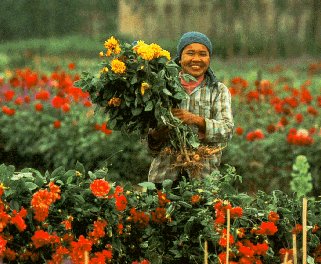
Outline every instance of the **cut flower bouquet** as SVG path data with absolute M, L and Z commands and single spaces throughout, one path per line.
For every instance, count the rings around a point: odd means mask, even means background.
M 76 82 L 76 86 L 81 87 L 84 91 L 89 92 L 92 102 L 97 105 L 98 109 L 102 109 L 107 113 L 108 119 L 108 128 L 126 133 L 138 132 L 141 136 L 145 137 L 150 129 L 166 126 L 170 128 L 169 136 L 170 148 L 181 156 L 185 156 L 185 163 L 190 160 L 187 150 L 193 150 L 197 149 L 199 145 L 199 141 L 198 137 L 191 127 L 185 125 L 177 118 L 172 115 L 171 109 L 178 107 L 180 103 L 184 98 L 186 94 L 180 83 L 178 76 L 180 71 L 179 67 L 174 61 L 170 60 L 170 53 L 162 48 L 157 44 L 147 44 L 142 40 L 131 43 L 122 43 L 113 36 L 105 41 L 104 46 L 106 50 L 99 53 L 102 60 L 100 64 L 100 71 L 97 75 L 87 72 L 83 72 L 80 80 Z

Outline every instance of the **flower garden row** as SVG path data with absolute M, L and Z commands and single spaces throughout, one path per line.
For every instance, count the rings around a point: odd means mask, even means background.
M 172 180 L 164 181 L 162 190 L 156 190 L 153 183 L 145 182 L 140 184 L 141 190 L 128 186 L 120 186 L 107 180 L 109 175 L 104 170 L 90 171 L 86 172 L 82 164 L 78 163 L 74 169 L 69 170 L 59 167 L 51 173 L 42 174 L 34 169 L 24 169 L 16 172 L 13 166 L 0 165 L 1 184 L 0 189 L 0 257 L 7 263 L 63 263 L 69 259 L 74 263 L 129 263 L 133 264 L 164 263 L 203 263 L 205 241 L 208 245 L 207 252 L 209 263 L 226 263 L 226 248 L 229 243 L 229 263 L 283 263 L 285 256 L 289 259 L 302 260 L 303 235 L 302 202 L 297 196 L 289 196 L 279 190 L 269 194 L 259 192 L 250 196 L 244 193 L 238 193 L 231 185 L 240 178 L 232 167 L 228 167 L 217 177 L 210 177 L 202 181 L 181 181 L 178 187 L 172 188 Z M 321 263 L 321 203 L 309 198 L 307 218 L 307 249 L 308 263 Z M 230 229 L 227 225 L 227 210 L 230 210 Z M 292 248 L 294 235 L 296 239 L 296 248 Z
M 66 71 L 58 70 L 48 74 L 43 74 L 27 69 L 18 69 L 14 71 L 7 71 L 5 75 L 0 78 L 0 105 L 1 109 L 0 116 L 1 123 L 0 136 L 0 149 L 9 152 L 14 150 L 19 155 L 21 164 L 34 164 L 33 168 L 39 166 L 44 169 L 55 168 L 62 165 L 69 167 L 74 166 L 79 159 L 87 168 L 95 168 L 105 165 L 105 160 L 119 152 L 116 158 L 120 157 L 126 161 L 127 157 L 122 156 L 121 148 L 130 143 L 131 138 L 118 137 L 117 133 L 113 133 L 107 126 L 105 115 L 94 113 L 94 108 L 89 100 L 89 95 L 73 85 L 79 78 L 74 69 L 75 65 L 71 63 Z M 138 145 L 132 147 L 140 161 L 140 156 L 147 156 L 145 150 Z M 125 167 L 119 163 L 119 167 Z
M 72 166 L 79 160 L 88 168 L 99 167 L 107 159 L 118 151 L 118 157 L 123 154 L 119 148 L 126 139 L 117 135 L 108 129 L 105 116 L 101 113 L 94 114 L 94 108 L 89 99 L 89 95 L 73 85 L 79 78 L 75 66 L 71 62 L 68 71 L 56 71 L 46 75 L 27 69 L 20 69 L 6 73 L 0 80 L 0 102 L 1 108 L 0 119 L 2 125 L 0 129 L 0 141 L 3 149 L 9 151 L 14 149 L 23 157 L 32 159 L 40 156 L 47 166 L 56 167 L 61 165 Z M 282 186 L 286 187 L 289 180 L 289 172 L 296 156 L 302 154 L 308 157 L 314 181 L 314 187 L 316 192 L 321 189 L 319 172 L 321 163 L 319 154 L 321 143 L 320 117 L 321 97 L 317 75 L 309 74 L 310 70 L 298 88 L 291 85 L 292 80 L 282 76 L 282 72 L 278 73 L 276 80 L 261 80 L 251 83 L 244 77 L 234 77 L 227 83 L 233 96 L 233 107 L 236 127 L 234 136 L 223 156 L 223 163 L 234 165 L 247 182 L 246 188 L 255 190 L 259 188 L 268 188 L 269 191 Z M 141 164 L 142 168 L 137 171 L 146 171 L 150 160 L 144 145 L 138 144 L 136 140 L 130 147 L 135 150 L 140 160 L 135 164 Z M 120 160 L 126 157 L 113 159 L 113 163 L 118 169 L 123 167 Z M 132 175 L 128 177 L 141 177 Z

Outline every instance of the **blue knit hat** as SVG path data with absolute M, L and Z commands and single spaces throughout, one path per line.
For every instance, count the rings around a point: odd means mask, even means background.
M 191 31 L 193 32 L 188 32 L 183 34 L 179 41 L 178 45 L 177 46 L 177 54 L 178 58 L 180 58 L 183 50 L 186 46 L 191 44 L 194 43 L 198 43 L 202 44 L 206 46 L 210 54 L 211 57 L 212 53 L 212 44 L 210 40 L 205 34 L 199 32 Z

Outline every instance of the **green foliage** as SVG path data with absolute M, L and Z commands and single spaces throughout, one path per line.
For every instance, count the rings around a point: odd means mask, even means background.
M 296 193 L 298 198 L 301 198 L 305 196 L 311 192 L 313 188 L 312 183 L 312 177 L 310 172 L 309 171 L 310 167 L 307 159 L 304 155 L 300 155 L 296 157 L 296 158 L 292 168 L 293 170 L 291 174 L 292 178 L 291 182 L 290 183 L 291 190 L 295 192 Z

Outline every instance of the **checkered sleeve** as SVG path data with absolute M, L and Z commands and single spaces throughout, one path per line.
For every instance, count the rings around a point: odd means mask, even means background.
M 206 127 L 205 140 L 208 143 L 216 144 L 217 143 L 224 143 L 228 141 L 232 138 L 234 124 L 232 111 L 231 100 L 231 95 L 227 87 L 222 83 L 218 83 L 218 91 L 219 93 L 217 98 L 212 103 L 212 112 L 215 113 L 212 119 L 209 118 L 205 118 Z

